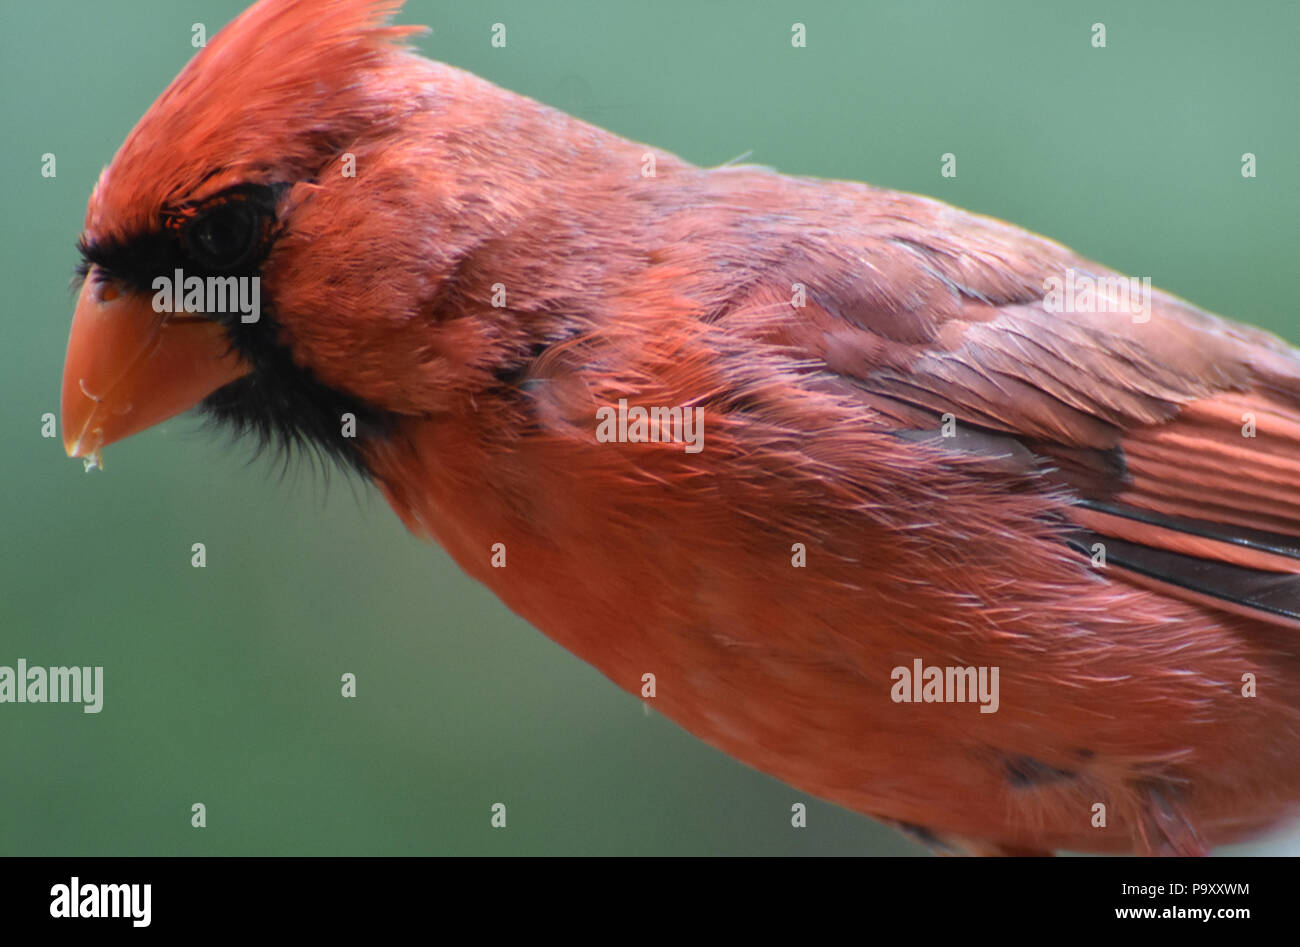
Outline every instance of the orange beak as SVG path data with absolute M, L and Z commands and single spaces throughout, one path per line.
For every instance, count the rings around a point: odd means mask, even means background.
M 219 323 L 195 315 L 153 312 L 150 296 L 124 293 L 113 281 L 104 281 L 93 267 L 85 280 L 77 302 L 65 360 L 61 409 L 65 449 L 70 457 L 84 457 L 97 465 L 102 447 L 182 413 L 218 389 L 248 374 L 252 367 L 231 350 L 228 339 Z

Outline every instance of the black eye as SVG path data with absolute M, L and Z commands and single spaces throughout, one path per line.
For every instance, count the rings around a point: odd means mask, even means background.
M 258 208 L 247 200 L 232 199 L 210 209 L 203 210 L 184 230 L 185 247 L 198 263 L 215 270 L 228 270 L 247 262 L 260 247 L 263 231 L 263 216 Z

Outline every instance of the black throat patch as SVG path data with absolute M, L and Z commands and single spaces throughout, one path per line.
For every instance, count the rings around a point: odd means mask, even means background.
M 331 459 L 348 469 L 370 477 L 363 447 L 367 441 L 388 436 L 396 424 L 396 417 L 353 396 L 322 383 L 310 370 L 296 364 L 287 348 L 275 341 L 279 333 L 270 299 L 263 297 L 261 318 L 257 324 L 226 326 L 233 348 L 254 367 L 251 373 L 209 395 L 199 406 L 212 419 L 238 436 L 251 435 L 259 452 L 269 450 L 285 458 L 303 451 Z

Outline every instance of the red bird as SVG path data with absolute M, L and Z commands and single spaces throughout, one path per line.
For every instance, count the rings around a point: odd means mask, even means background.
M 411 531 L 431 537 L 521 616 L 628 690 L 713 746 L 804 791 L 904 827 L 941 849 L 994 853 L 1070 850 L 1191 853 L 1262 830 L 1296 811 L 1300 790 L 1300 354 L 1269 334 L 1210 315 L 1018 228 L 917 196 L 739 166 L 705 169 L 594 127 L 404 48 L 413 28 L 384 25 L 398 2 L 263 0 L 201 51 L 139 122 L 93 190 L 80 243 L 85 275 L 69 339 L 62 404 L 67 453 L 81 457 L 194 406 L 267 441 L 318 448 L 375 482 Z

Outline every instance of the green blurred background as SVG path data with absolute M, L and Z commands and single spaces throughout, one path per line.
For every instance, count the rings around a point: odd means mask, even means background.
M 0 505 L 0 663 L 104 665 L 106 698 L 99 716 L 70 705 L 0 705 L 0 854 L 921 853 L 894 832 L 774 782 L 696 741 L 527 626 L 435 549 L 409 537 L 375 491 L 301 467 L 288 474 L 183 417 L 107 450 L 106 471 L 87 474 L 39 431 L 42 413 L 57 411 L 75 240 L 94 179 L 147 106 L 191 56 L 191 24 L 202 21 L 211 36 L 243 7 L 239 0 L 6 1 L 0 14 L 5 296 L 0 374 L 4 488 Z M 1300 339 L 1294 288 L 1300 197 L 1296 4 L 851 2 L 409 2 L 399 21 L 433 25 L 420 47 L 437 57 L 625 135 L 710 166 L 743 155 L 784 172 L 858 180 L 932 195 L 1033 229 L 1212 310 Z M 1244 851 L 1300 852 L 1300 836 L 1280 833 Z M 810 803 L 807 829 L 789 827 L 793 801 Z M 509 829 L 489 827 L 489 805 L 508 804 Z M 359 676 L 357 700 L 339 697 L 341 673 Z M 207 569 L 190 567 L 190 545 L 207 543 Z M 207 805 L 208 828 L 190 828 L 191 803 Z M 807 24 L 808 48 L 791 48 L 791 23 Z M 1258 178 L 1240 176 L 1242 152 L 1258 155 Z M 940 177 L 941 153 L 957 154 L 958 177 Z M 492 23 L 507 24 L 507 48 L 489 46 Z M 1090 46 L 1092 23 L 1106 24 L 1108 48 Z M 45 152 L 57 155 L 57 177 L 40 175 Z

